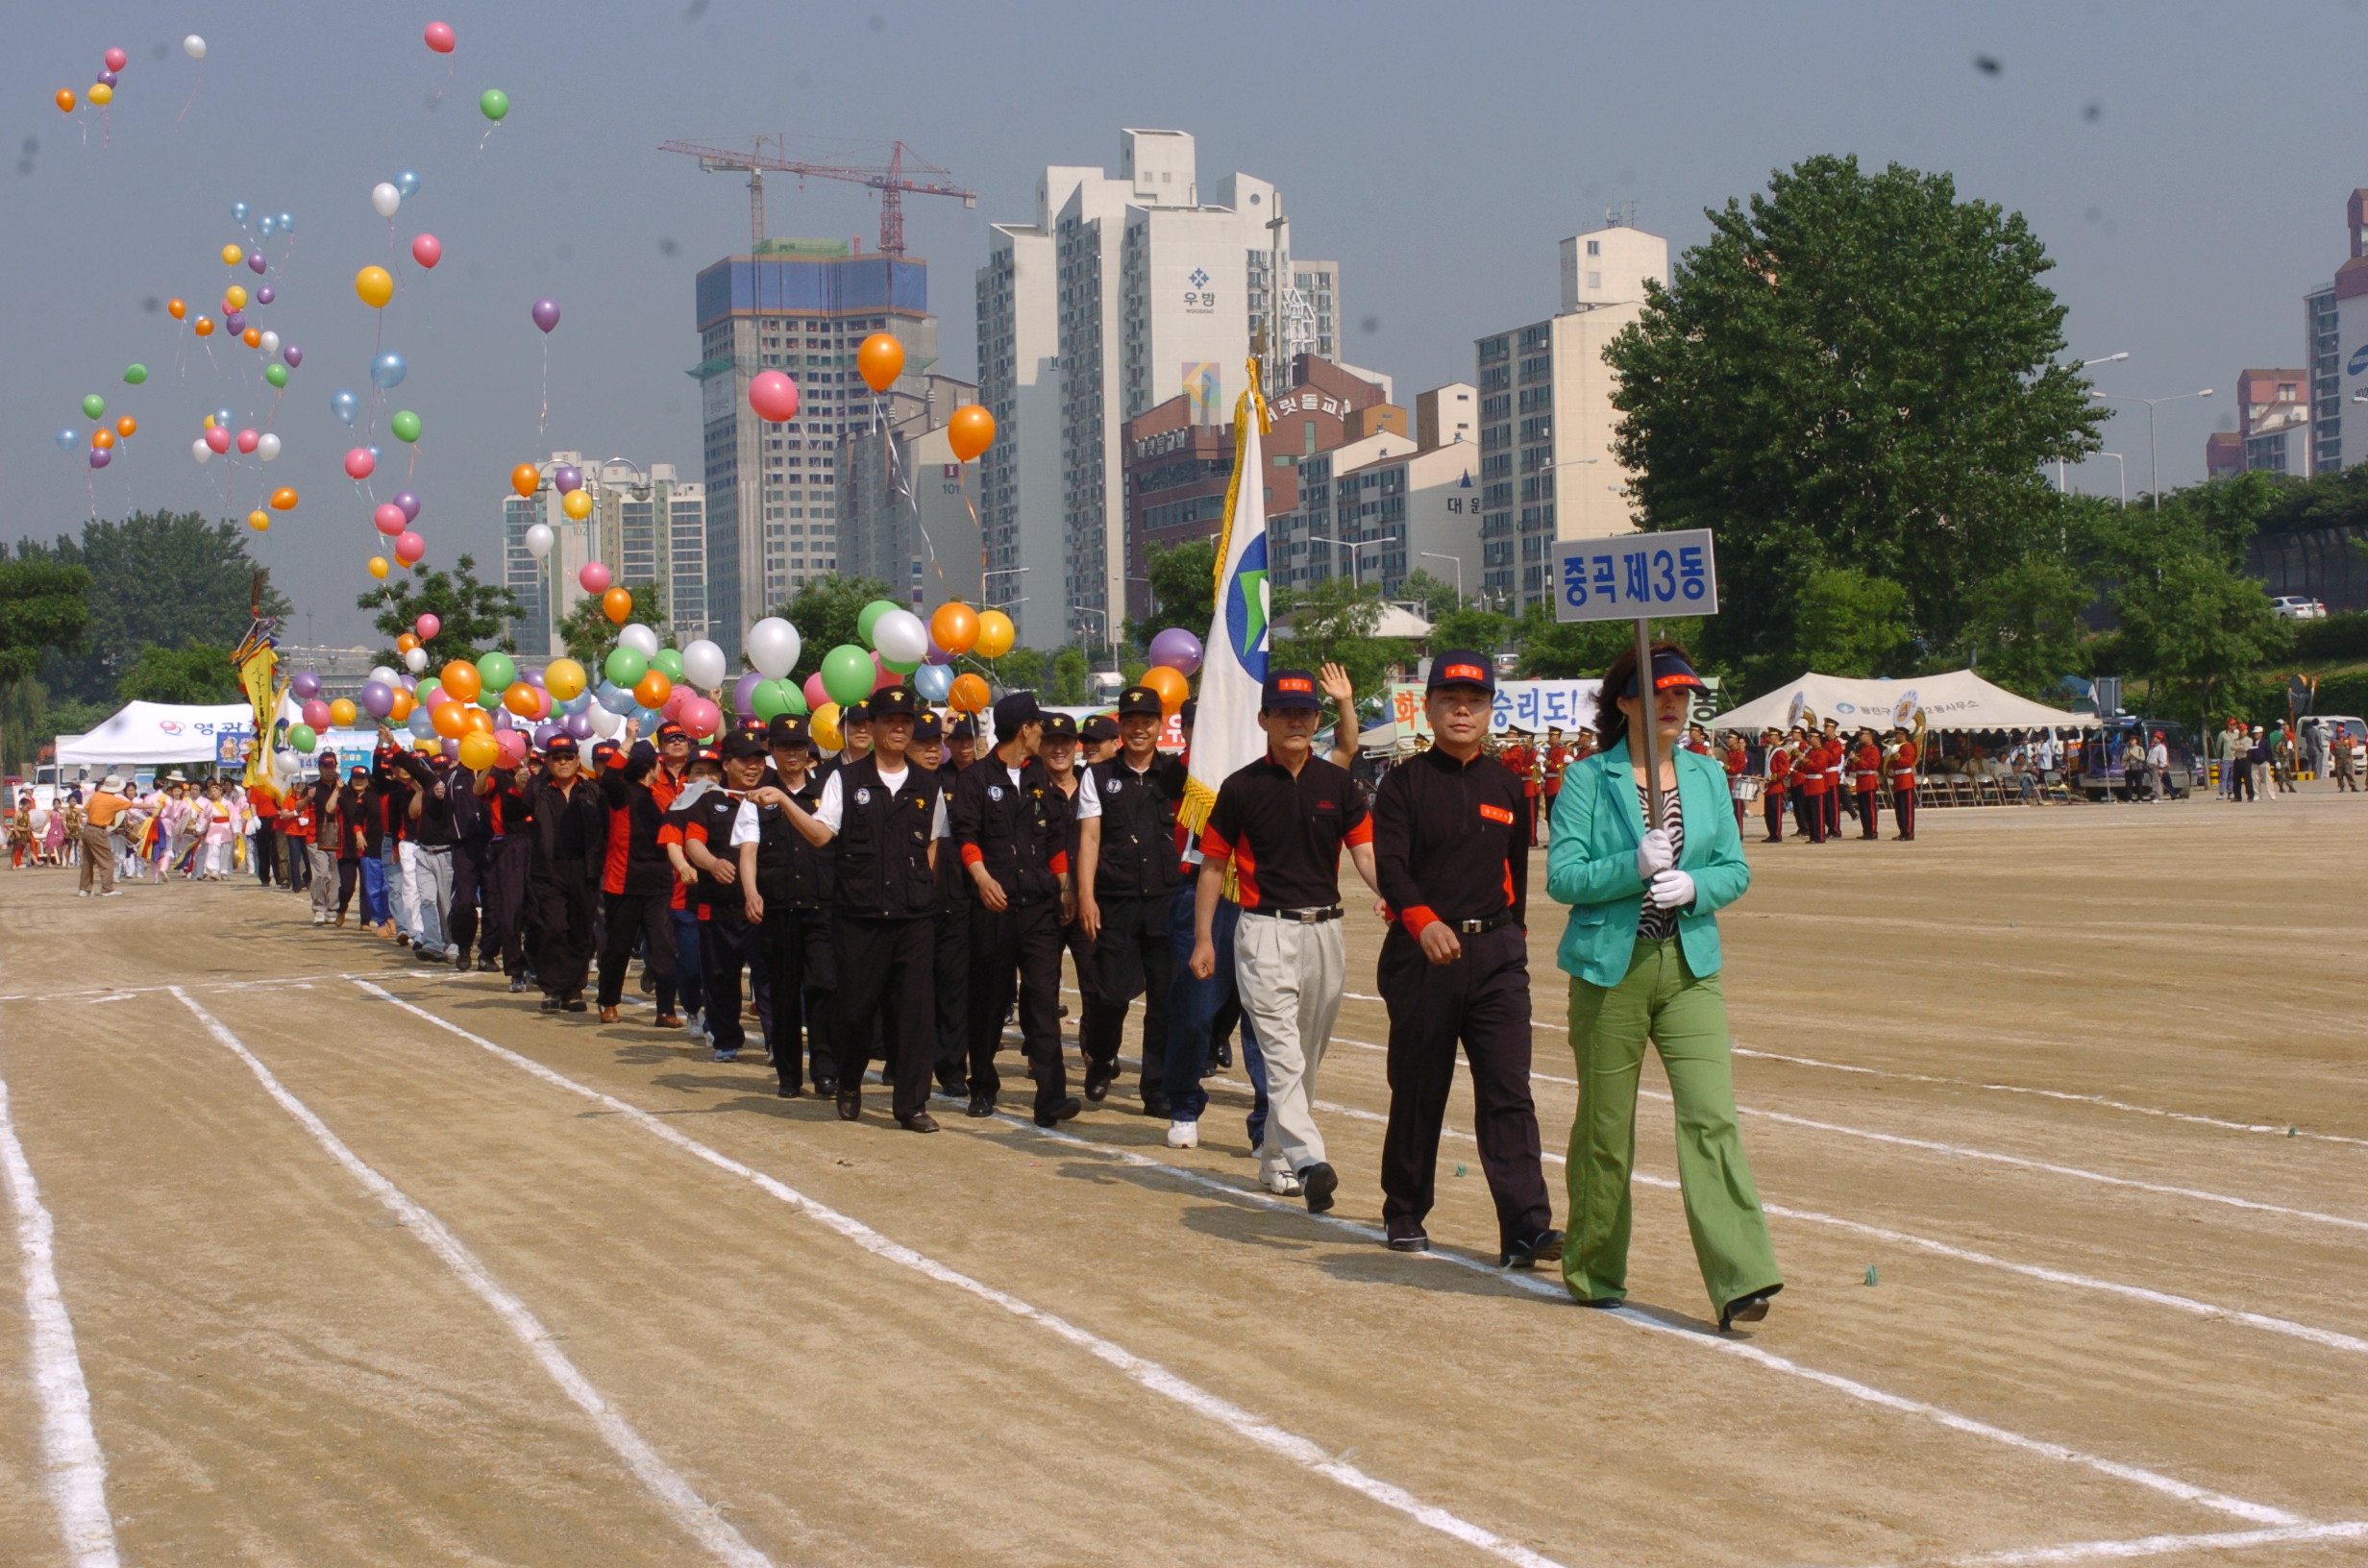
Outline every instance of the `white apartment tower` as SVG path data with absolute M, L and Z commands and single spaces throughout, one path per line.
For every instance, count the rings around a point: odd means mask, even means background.
M 982 597 L 1013 614 L 1023 644 L 1042 648 L 1114 634 L 1125 601 L 1124 494 L 1120 450 L 1124 421 L 1183 392 L 1193 399 L 1196 420 L 1224 424 L 1242 389 L 1252 333 L 1266 326 L 1276 260 L 1295 283 L 1287 298 L 1304 306 L 1287 326 L 1312 354 L 1338 342 L 1338 266 L 1294 260 L 1273 185 L 1238 172 L 1200 192 L 1193 138 L 1180 131 L 1124 130 L 1117 178 L 1097 167 L 1048 166 L 1040 184 L 1034 223 L 992 226 L 988 262 L 977 273 L 980 397 L 998 420 L 998 439 L 983 458 L 980 478 L 987 574 Z

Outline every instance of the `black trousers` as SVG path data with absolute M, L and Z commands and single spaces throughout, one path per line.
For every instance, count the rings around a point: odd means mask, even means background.
M 605 934 L 601 953 L 598 1002 L 602 1008 L 616 1007 L 622 998 L 624 979 L 638 937 L 648 938 L 644 965 L 656 981 L 660 1012 L 672 1012 L 674 995 L 674 952 L 670 892 L 645 894 L 628 894 L 607 895 L 605 903 Z
M 538 924 L 539 937 L 534 963 L 538 984 L 547 996 L 562 1000 L 580 996 L 585 985 L 595 945 L 594 900 L 597 887 L 584 861 L 559 861 L 548 870 L 536 869 L 530 877 L 529 889 Z
M 1001 1043 L 1002 1022 L 1017 991 L 1023 1043 L 1036 1086 L 1035 1109 L 1043 1112 L 1068 1096 L 1058 1020 L 1060 962 L 1064 939 L 1056 901 L 1045 899 L 1025 904 L 1011 901 L 1000 913 L 975 903 L 970 917 L 970 1092 L 974 1096 L 999 1093 L 1001 1080 L 995 1060 Z
M 834 916 L 830 938 L 837 977 L 833 1031 L 838 1052 L 840 1094 L 858 1089 L 876 1030 L 885 1052 L 884 1072 L 891 1084 L 893 1115 L 901 1122 L 926 1110 L 934 1047 L 934 919 L 927 916 L 893 919 L 840 914 Z
M 1172 959 L 1168 923 L 1172 893 L 1164 892 L 1147 896 L 1115 897 L 1101 903 L 1102 926 L 1093 953 L 1094 979 L 1079 988 L 1086 993 L 1080 1041 L 1090 1070 L 1115 1078 L 1126 1017 L 1134 996 L 1146 996 L 1139 1087 L 1146 1097 L 1165 1095 L 1167 1042 L 1167 999 L 1172 979 Z
M 359 873 L 358 859 L 341 858 L 337 862 L 337 889 L 336 911 L 341 919 L 347 914 L 358 885 Z
M 1763 796 L 1763 815 L 1768 842 L 1782 842 L 1785 802 L 1785 793 L 1772 785 Z
M 1822 798 L 1824 810 L 1823 825 L 1825 838 L 1838 837 L 1840 826 L 1843 791 L 1838 783 L 1829 781 L 1829 785 Z
M 492 846 L 488 838 L 477 838 L 455 842 L 452 853 L 453 887 L 446 923 L 447 941 L 456 958 L 467 958 L 481 927 L 488 940 L 485 959 L 490 960 L 492 928 L 489 879 Z M 485 919 L 481 922 L 481 900 L 484 906 Z
M 828 910 L 767 903 L 760 938 L 763 968 L 771 997 L 770 1040 L 779 1083 L 787 1090 L 802 1087 L 805 1063 L 810 1058 L 812 1076 L 818 1083 L 835 1077 L 836 1059 L 828 1024 L 836 975 L 830 941 Z
M 252 839 L 254 869 L 261 885 L 269 888 L 278 877 L 278 870 L 280 836 L 269 822 L 260 824 Z
M 969 962 L 970 927 L 973 900 L 967 893 L 957 893 L 946 899 L 946 907 L 934 918 L 935 1052 L 933 1066 L 935 1074 L 945 1082 L 967 1079 L 969 1053 Z
M 1912 841 L 1914 837 L 1914 816 L 1917 791 L 1913 785 L 1894 788 L 1894 807 L 1900 829 L 1899 838 Z
M 1432 965 L 1401 926 L 1393 926 L 1383 944 L 1376 978 L 1390 1017 L 1387 1066 L 1391 1103 L 1382 1159 L 1385 1221 L 1418 1230 L 1433 1206 L 1438 1147 L 1460 1040 L 1470 1067 L 1479 1157 L 1497 1213 L 1500 1247 L 1509 1247 L 1551 1226 L 1551 1208 L 1542 1171 L 1539 1131 L 1530 1089 L 1531 1017 L 1525 932 L 1517 924 L 1460 938 L 1464 956 L 1449 965 Z
M 701 926 L 702 987 L 706 1028 L 718 1052 L 737 1052 L 746 1043 L 740 973 L 744 968 L 752 968 L 752 988 L 768 1045 L 773 1038 L 773 1016 L 776 998 L 764 958 L 761 925 L 746 921 L 739 904 L 711 906 L 711 918 Z
M 481 962 L 490 969 L 498 955 L 503 968 L 510 977 L 522 977 L 527 969 L 526 916 L 528 906 L 527 890 L 532 845 L 526 837 L 513 835 L 490 842 L 483 892 L 485 905 Z
M 1879 838 L 1880 801 L 1879 794 L 1873 790 L 1862 790 L 1857 793 L 1858 812 L 1862 827 L 1862 838 L 1869 840 Z
M 287 868 L 286 886 L 293 891 L 304 892 L 308 889 L 310 878 L 308 841 L 283 834 Z

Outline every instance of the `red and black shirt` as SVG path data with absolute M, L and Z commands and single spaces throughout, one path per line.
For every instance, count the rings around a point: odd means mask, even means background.
M 1530 796 L 1511 771 L 1484 753 L 1463 763 L 1435 747 L 1393 770 L 1383 780 L 1373 801 L 1371 833 L 1379 892 L 1408 934 L 1417 937 L 1432 922 L 1485 919 L 1511 910 L 1520 924 L 1525 917 Z
M 1234 861 L 1241 905 L 1246 909 L 1322 909 L 1339 903 L 1339 853 L 1342 846 L 1372 842 L 1372 820 L 1344 770 L 1321 757 L 1310 756 L 1295 776 L 1270 755 L 1242 768 L 1223 781 L 1200 842 L 1205 860 L 1213 862 L 1229 858 Z

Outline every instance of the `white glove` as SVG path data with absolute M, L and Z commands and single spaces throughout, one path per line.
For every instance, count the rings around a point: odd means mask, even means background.
M 1689 873 L 1675 869 L 1664 869 L 1653 877 L 1649 890 L 1649 895 L 1655 907 L 1661 910 L 1681 909 L 1692 904 L 1696 895 L 1695 883 Z
M 1666 870 L 1674 864 L 1674 853 L 1669 835 L 1665 829 L 1654 828 L 1645 834 L 1640 841 L 1636 854 L 1639 877 L 1648 882 L 1658 873 Z

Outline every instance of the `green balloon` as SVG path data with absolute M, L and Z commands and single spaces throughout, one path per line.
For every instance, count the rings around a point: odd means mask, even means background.
M 901 675 L 910 675 L 924 661 L 901 662 L 881 656 L 881 666 Z
M 752 710 L 759 719 L 767 722 L 783 714 L 802 717 L 807 713 L 807 706 L 800 690 L 788 680 L 764 680 L 752 689 L 751 701 Z
M 496 650 L 481 654 L 476 662 L 483 689 L 498 695 L 504 692 L 518 679 L 518 674 L 514 660 L 505 652 Z
M 825 689 L 833 701 L 843 706 L 862 700 L 873 691 L 877 677 L 870 654 L 854 645 L 840 645 L 824 657 L 820 671 Z
M 440 680 L 432 677 L 422 681 L 413 694 L 416 706 L 432 711 L 444 698 Z
M 288 380 L 288 370 L 284 364 L 274 363 L 267 366 L 264 374 L 267 381 L 276 388 L 285 387 Z
M 390 421 L 390 430 L 395 437 L 407 443 L 415 443 L 421 433 L 421 420 L 415 412 L 407 410 L 395 412 Z M 273 366 L 273 370 L 280 372 L 279 381 L 284 381 L 284 371 L 280 366 Z
M 481 113 L 488 121 L 498 122 L 505 118 L 509 109 L 509 99 L 506 92 L 497 88 L 488 89 L 481 95 L 480 106 Z
M 604 661 L 604 670 L 608 680 L 620 687 L 629 690 L 638 684 L 649 669 L 649 663 L 645 656 L 629 648 L 620 647 L 611 650 Z
M 303 753 L 309 753 L 316 747 L 317 735 L 311 726 L 300 723 L 290 726 L 286 736 L 293 749 Z
M 86 417 L 94 420 L 103 416 L 106 406 L 104 398 L 94 393 L 86 396 L 82 401 L 81 406 Z
M 142 384 L 149 375 L 145 365 L 135 363 L 128 367 L 123 378 L 128 384 Z
M 503 689 L 488 681 L 481 681 L 480 696 L 476 700 L 476 704 L 489 713 L 500 711 L 502 704 Z
M 891 600 L 876 600 L 866 604 L 858 615 L 858 634 L 866 645 L 872 645 L 875 626 L 880 617 L 900 607 Z
M 684 679 L 683 662 L 679 651 L 672 648 L 661 648 L 657 653 L 650 659 L 650 667 L 660 671 L 666 674 L 670 681 L 679 683 Z

